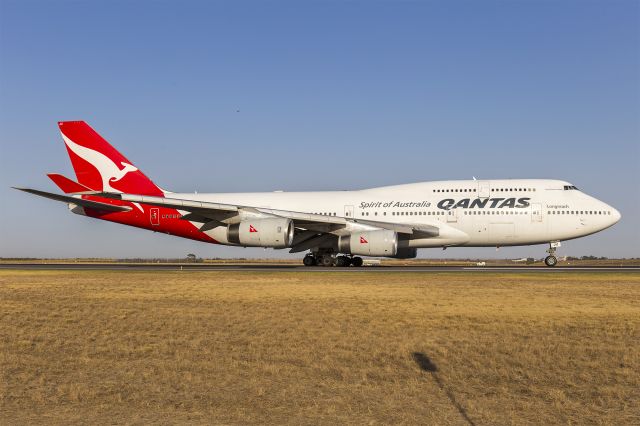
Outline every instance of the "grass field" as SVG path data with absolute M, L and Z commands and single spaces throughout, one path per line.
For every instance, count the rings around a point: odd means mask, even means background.
M 373 424 L 640 424 L 640 274 L 620 273 L 495 274 L 491 273 L 360 273 L 136 272 L 70 272 L 0 271 L 0 424 L 105 423 L 335 424 L 340 423 Z

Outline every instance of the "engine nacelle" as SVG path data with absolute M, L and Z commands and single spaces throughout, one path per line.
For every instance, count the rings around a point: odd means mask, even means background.
M 399 259 L 409 259 L 416 258 L 417 256 L 417 249 L 415 248 L 403 247 L 399 247 L 397 251 L 396 255 L 392 257 Z
M 366 231 L 353 233 L 349 235 L 341 236 L 338 243 L 340 252 L 349 254 L 371 256 L 379 256 L 392 257 L 396 255 L 398 248 L 398 236 L 396 232 L 388 230 L 379 230 L 375 231 Z
M 227 240 L 232 243 L 250 247 L 260 247 L 283 248 L 290 247 L 293 241 L 294 233 L 294 225 L 292 219 L 282 218 L 268 218 L 264 219 L 248 220 L 227 226 Z

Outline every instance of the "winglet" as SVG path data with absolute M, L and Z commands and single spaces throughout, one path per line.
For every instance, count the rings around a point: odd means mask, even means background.
M 76 182 L 60 174 L 54 173 L 50 173 L 46 175 L 66 194 L 94 192 L 91 188 Z

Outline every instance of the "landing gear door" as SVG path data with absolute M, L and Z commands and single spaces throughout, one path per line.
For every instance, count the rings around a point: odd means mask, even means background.
M 531 221 L 534 222 L 542 222 L 542 209 L 541 204 L 537 203 L 533 203 L 531 206 Z
M 478 184 L 478 189 L 477 194 L 478 192 L 478 198 L 484 199 L 490 197 L 490 182 L 488 181 L 478 181 L 477 186 Z
M 354 216 L 354 206 L 352 205 L 345 205 L 344 208 L 344 214 L 345 218 L 353 218 Z

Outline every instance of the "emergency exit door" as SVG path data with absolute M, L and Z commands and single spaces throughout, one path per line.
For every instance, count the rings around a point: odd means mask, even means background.
M 344 208 L 344 216 L 347 218 L 353 218 L 354 216 L 354 209 L 353 205 L 345 205 Z
M 542 222 L 542 208 L 541 204 L 537 203 L 535 203 L 531 205 L 531 221 L 534 222 Z
M 477 186 L 478 184 L 478 188 L 477 195 L 478 193 L 478 198 L 484 199 L 485 198 L 489 198 L 491 194 L 490 193 L 490 182 L 488 181 L 478 181 Z

